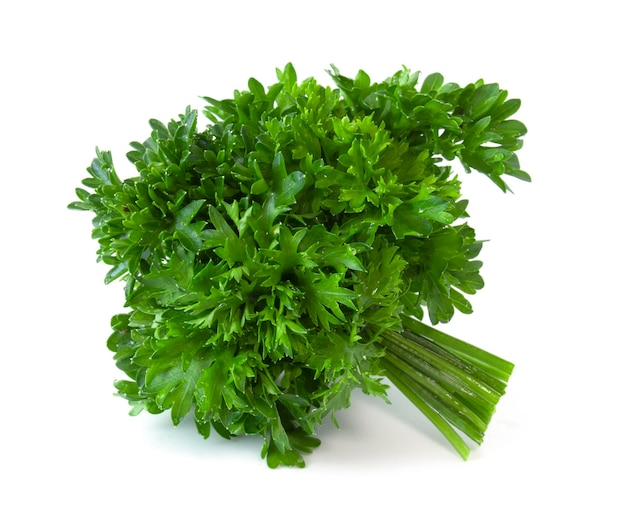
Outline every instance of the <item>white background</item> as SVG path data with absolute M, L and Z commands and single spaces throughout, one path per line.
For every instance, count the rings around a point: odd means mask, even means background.
M 149 2 L 130 1 L 6 1 L 0 8 L 0 124 L 2 327 L 0 374 L 0 524 L 265 524 L 570 524 L 624 525 L 624 407 L 623 270 L 625 170 L 624 29 L 618 2 L 370 1 Z M 524 103 L 518 115 L 530 129 L 519 158 L 534 182 L 510 181 L 515 194 L 504 195 L 482 175 L 462 176 L 474 227 L 481 238 L 490 240 L 483 252 L 485 287 L 474 299 L 475 314 L 457 317 L 445 330 L 516 362 L 516 369 L 484 442 L 464 464 L 412 406 L 393 390 L 391 406 L 355 393 L 352 408 L 339 414 L 339 431 L 329 423 L 319 431 L 324 444 L 307 458 L 308 468 L 269 470 L 259 456 L 259 440 L 202 440 L 188 421 L 173 429 L 167 415 L 128 417 L 126 402 L 113 396 L 112 380 L 120 377 L 105 346 L 109 320 L 123 305 L 120 286 L 102 284 L 106 268 L 96 263 L 89 214 L 66 210 L 97 146 L 112 150 L 121 176 L 133 175 L 124 157 L 130 141 L 147 138 L 149 117 L 167 121 L 190 105 L 201 109 L 200 95 L 227 98 L 252 75 L 265 84 L 275 82 L 274 70 L 292 60 L 300 76 L 330 81 L 325 72 L 332 62 L 350 77 L 361 68 L 380 81 L 404 66 L 427 74 L 436 71 L 461 85 L 481 78 L 499 84 Z

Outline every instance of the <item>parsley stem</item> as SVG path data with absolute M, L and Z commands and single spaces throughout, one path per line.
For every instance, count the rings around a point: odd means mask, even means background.
M 428 338 L 457 355 L 463 358 L 468 362 L 482 369 L 493 377 L 506 383 L 509 379 L 514 367 L 512 363 L 497 356 L 487 352 L 473 345 L 453 337 L 413 318 L 406 316 L 402 318 L 404 327 L 413 333 L 420 334 Z
M 462 401 L 458 399 L 441 384 L 434 379 L 416 369 L 405 367 L 407 363 L 390 353 L 385 360 L 386 370 L 393 369 L 395 377 L 401 379 L 406 385 L 419 394 L 421 399 L 444 417 L 448 421 L 476 442 L 480 444 L 486 426 L 485 422 L 468 408 Z
M 450 424 L 421 397 L 421 393 L 413 387 L 410 387 L 396 375 L 396 370 L 393 366 L 387 368 L 386 374 L 389 379 L 436 427 L 443 435 L 460 455 L 465 460 L 469 457 L 470 450 L 468 446 Z
M 427 416 L 464 459 L 470 451 L 454 428 L 458 429 L 474 442 L 481 443 L 498 401 L 505 392 L 506 384 L 513 368 L 513 364 L 467 343 L 450 336 L 411 318 L 405 318 L 402 333 L 388 330 L 383 333 L 380 343 L 386 351 L 382 361 L 387 377 L 419 409 Z

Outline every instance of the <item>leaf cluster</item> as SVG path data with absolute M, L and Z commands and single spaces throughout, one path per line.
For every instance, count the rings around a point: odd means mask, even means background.
M 292 64 L 287 64 L 269 88 L 250 78 L 248 88 L 223 101 L 205 97 L 207 126 L 198 127 L 198 113 L 190 108 L 167 124 L 151 119 L 151 134 L 144 142 L 133 142 L 128 156 L 138 175 L 122 181 L 116 173 L 110 152 L 98 150 L 71 208 L 91 211 L 99 259 L 110 267 L 104 281 L 124 280 L 126 311 L 113 317 L 108 345 L 126 378 L 115 383 L 119 393 L 131 403 L 133 413 L 170 411 L 174 425 L 191 413 L 203 437 L 213 430 L 226 438 L 254 433 L 264 438 L 263 454 L 270 465 L 303 465 L 302 454 L 319 445 L 314 430 L 327 415 L 349 406 L 352 389 L 385 397 L 384 335 L 402 331 L 404 317 L 429 318 L 432 324 L 449 321 L 455 311 L 472 312 L 468 297 L 483 286 L 478 257 L 481 246 L 467 220 L 467 207 L 451 162 L 457 159 L 467 169 L 484 173 L 503 190 L 508 190 L 503 175 L 529 180 L 515 156 L 526 130 L 521 122 L 510 119 L 521 104 L 496 85 L 479 81 L 462 88 L 433 73 L 418 84 L 418 75 L 405 69 L 376 84 L 362 70 L 351 80 L 333 68 L 329 73 L 336 87 L 324 87 L 311 77 L 299 82 Z

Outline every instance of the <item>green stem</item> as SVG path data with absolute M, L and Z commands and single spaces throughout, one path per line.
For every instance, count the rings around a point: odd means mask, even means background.
M 416 334 L 420 334 L 430 339 L 458 356 L 463 358 L 468 362 L 478 367 L 492 376 L 506 383 L 509 379 L 515 365 L 497 356 L 487 352 L 473 345 L 453 337 L 415 319 L 405 316 L 403 319 L 403 326 L 408 330 Z
M 393 369 L 388 369 L 386 373 L 389 379 L 436 427 L 460 455 L 465 460 L 469 457 L 470 449 L 460 436 L 448 422 L 438 413 L 427 404 L 414 389 L 412 389 L 407 385 L 398 377 L 394 373 Z
M 401 333 L 388 330 L 383 333 L 380 342 L 386 353 L 381 362 L 388 378 L 417 407 L 428 417 L 464 459 L 468 457 L 469 449 L 454 428 L 462 432 L 473 442 L 481 443 L 496 406 L 505 390 L 509 378 L 513 369 L 513 364 L 474 346 L 448 335 L 407 316 L 403 321 L 404 329 Z
M 387 372 L 392 371 L 394 377 L 399 379 L 409 388 L 425 403 L 458 429 L 466 434 L 474 441 L 478 443 L 482 442 L 483 434 L 487 425 L 461 401 L 457 399 L 440 384 L 434 382 L 432 378 L 425 375 L 416 370 L 406 367 L 406 363 L 389 353 L 383 360 Z
M 497 403 L 502 388 L 495 388 L 479 378 L 474 367 L 468 367 L 462 363 L 453 355 L 439 348 L 430 341 L 419 336 L 405 332 L 401 334 L 388 332 L 383 335 L 383 340 L 392 346 L 394 353 L 414 368 L 420 369 L 436 377 L 439 382 L 446 385 L 449 389 L 473 399 L 480 399 L 490 403 Z

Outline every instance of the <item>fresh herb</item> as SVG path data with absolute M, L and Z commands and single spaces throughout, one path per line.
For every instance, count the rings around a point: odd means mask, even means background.
M 398 387 L 440 430 L 464 459 L 470 453 L 464 437 L 480 444 L 513 368 L 512 364 L 431 327 L 451 319 L 455 311 L 472 312 L 468 296 L 484 286 L 477 257 L 482 245 L 466 221 L 468 215 L 452 162 L 458 160 L 467 172 L 480 171 L 506 192 L 505 175 L 529 181 L 516 156 L 527 128 L 511 117 L 521 105 L 497 85 L 480 81 L 461 87 L 431 73 L 418 85 L 418 74 L 405 69 L 376 84 L 361 70 L 352 80 L 331 69 L 336 88 L 324 87 L 311 77 L 299 83 L 291 63 L 267 89 L 254 78 L 228 101 L 205 97 L 208 124 L 200 130 L 196 111 L 189 109 L 167 124 L 151 119 L 152 134 L 145 142 L 133 142 L 129 158 L 139 175 L 122 181 L 115 172 L 110 152 L 99 150 L 71 208 L 95 213 L 93 235 L 99 242 L 98 258 L 110 267 L 104 281 L 125 280 L 125 312 L 114 316 L 108 346 L 127 378 L 114 383 L 120 395 L 129 401 L 133 414 L 170 412 L 174 426 L 190 413 L 203 437 L 213 430 L 226 438 L 255 434 L 263 437 L 262 455 L 270 466 L 304 466 L 302 455 L 320 444 L 314 433 L 325 417 L 349 406 L 352 389 L 385 398 L 385 377 Z

